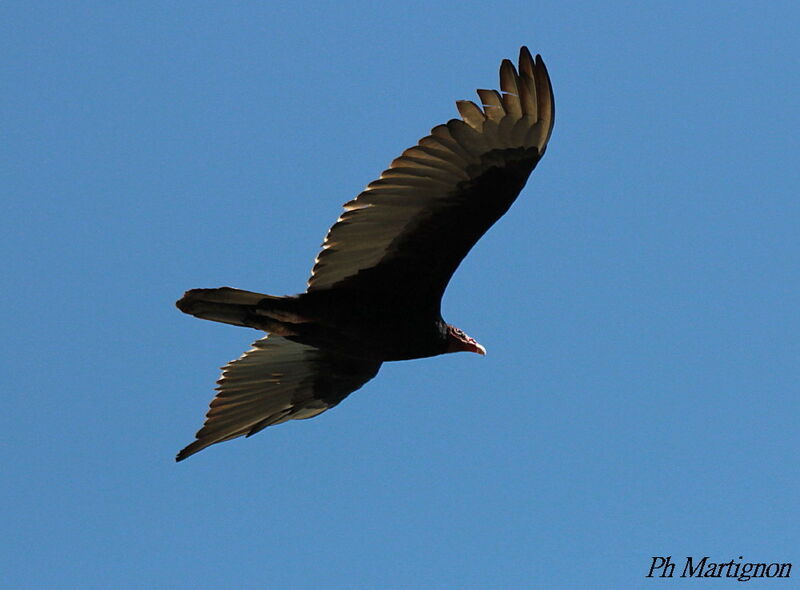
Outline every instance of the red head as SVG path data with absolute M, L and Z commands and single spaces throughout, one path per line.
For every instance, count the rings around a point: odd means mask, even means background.
M 482 355 L 486 355 L 486 349 L 479 343 L 459 329 L 449 324 L 447 325 L 448 333 L 447 335 L 448 341 L 447 353 L 462 351 L 467 351 L 477 353 Z

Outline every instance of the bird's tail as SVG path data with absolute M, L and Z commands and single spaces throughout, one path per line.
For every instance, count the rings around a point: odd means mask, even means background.
M 183 312 L 203 319 L 257 329 L 283 336 L 290 336 L 294 334 L 293 325 L 307 323 L 313 320 L 297 313 L 296 308 L 297 297 L 288 296 L 274 296 L 226 287 L 211 289 L 194 289 L 186 292 L 176 305 Z

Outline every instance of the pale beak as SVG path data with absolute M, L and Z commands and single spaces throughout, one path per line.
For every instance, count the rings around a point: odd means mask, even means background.
M 481 355 L 486 355 L 486 351 L 485 347 L 480 344 L 476 342 L 475 343 L 475 347 L 473 351 Z

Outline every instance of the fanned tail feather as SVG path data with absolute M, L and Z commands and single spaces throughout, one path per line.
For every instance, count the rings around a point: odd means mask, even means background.
M 191 289 L 175 304 L 183 312 L 199 318 L 239 326 L 253 328 L 285 336 L 294 334 L 290 325 L 309 321 L 308 319 L 293 312 L 290 308 L 294 298 L 274 296 L 227 287 L 211 289 Z

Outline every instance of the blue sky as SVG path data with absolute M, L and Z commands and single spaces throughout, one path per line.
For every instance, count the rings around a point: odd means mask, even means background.
M 0 241 L 5 266 L 3 289 L 2 546 L 0 565 L 8 588 L 603 588 L 694 587 L 698 581 L 644 579 L 654 554 L 800 563 L 798 436 L 800 218 L 798 8 L 795 3 L 463 2 L 341 3 L 4 3 L 0 10 L 3 210 Z M 444 300 L 444 315 L 487 347 L 487 357 L 465 354 L 385 365 L 378 377 L 330 412 L 208 449 L 178 466 L 172 459 L 202 423 L 220 365 L 241 354 L 258 333 L 185 317 L 172 304 L 188 288 L 226 285 L 278 294 L 301 291 L 324 233 L 350 198 L 433 126 L 456 115 L 454 101 L 496 84 L 498 64 L 524 44 L 545 57 L 554 85 L 558 116 L 550 147 L 518 201 L 463 262 Z

